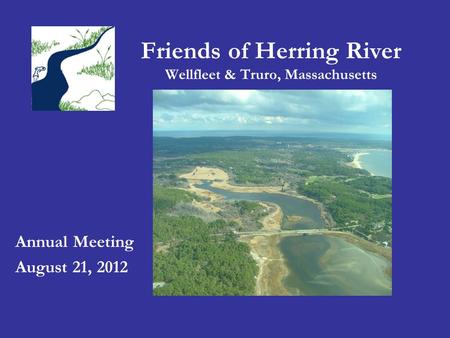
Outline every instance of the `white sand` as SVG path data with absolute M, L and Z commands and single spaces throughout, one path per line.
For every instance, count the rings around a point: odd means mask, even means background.
M 353 168 L 362 169 L 362 164 L 361 166 L 360 158 L 365 155 L 366 155 L 370 154 L 366 152 L 359 152 L 355 154 L 354 155 L 353 161 L 348 164 Z

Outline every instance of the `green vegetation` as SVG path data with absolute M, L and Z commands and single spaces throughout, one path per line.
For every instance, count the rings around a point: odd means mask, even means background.
M 50 42 L 44 42 L 37 40 L 32 40 L 32 44 L 31 48 L 32 52 L 32 56 L 35 56 L 48 51 L 52 49 L 55 46 L 59 45 L 59 42 L 58 42 L 54 40 Z
M 76 31 L 71 37 L 78 41 L 76 43 L 68 47 L 67 50 L 79 49 L 87 47 L 91 45 L 96 42 L 96 41 L 101 34 L 109 28 L 107 27 L 103 27 L 98 30 L 93 32 L 90 32 L 88 28 L 83 34 L 80 30 L 76 29 Z
M 242 200 L 237 201 L 229 202 L 223 202 L 219 205 L 221 209 L 219 215 L 223 218 L 230 221 L 236 222 L 235 230 L 239 231 L 251 231 L 257 230 L 262 228 L 262 224 L 261 222 L 262 218 L 268 215 L 267 209 L 257 202 Z
M 77 74 L 84 74 L 98 76 L 103 78 L 107 80 L 111 80 L 114 76 L 114 65 L 110 60 L 113 56 L 109 55 L 111 48 L 109 45 L 106 51 L 103 55 L 98 48 L 96 51 L 100 58 L 98 62 L 95 64 L 87 67 L 83 67 Z
M 153 188 L 153 204 L 154 212 L 158 213 L 162 213 L 166 212 L 172 208 L 177 204 L 175 203 L 191 201 L 195 199 L 195 195 L 185 191 L 177 189 L 164 188 L 159 185 L 155 184 Z
M 298 184 L 297 192 L 322 202 L 330 212 L 338 227 L 355 226 L 353 230 L 376 241 L 387 241 L 389 244 L 391 240 L 392 222 L 392 198 L 372 198 L 368 191 L 361 191 L 363 187 L 368 187 L 372 191 L 387 191 L 385 180 L 377 177 L 364 177 L 361 181 L 357 180 L 346 181 L 340 178 L 320 180 L 316 180 L 308 184 L 304 183 Z M 385 184 L 378 188 L 376 184 L 381 181 Z
M 164 282 L 165 286 L 154 289 L 154 295 L 248 295 L 253 294 L 254 290 L 257 267 L 250 255 L 248 245 L 238 242 L 231 231 L 237 224 L 219 220 L 207 223 L 196 217 L 188 216 L 169 216 L 170 211 L 179 203 L 186 203 L 194 198 L 193 194 L 177 189 L 166 188 L 155 184 L 153 199 L 153 238 L 154 242 L 153 255 L 153 281 L 158 282 Z
M 238 150 L 211 152 L 196 154 L 188 156 L 189 160 L 208 166 L 217 166 L 225 170 L 231 175 L 233 180 L 236 184 L 247 185 L 281 185 L 287 181 L 292 180 L 292 174 L 298 177 L 320 176 L 325 175 L 355 177 L 361 175 L 368 175 L 367 171 L 353 168 L 347 165 L 351 160 L 347 155 L 338 151 L 321 147 L 305 148 L 295 149 L 291 151 L 286 149 L 280 150 L 275 148 L 250 150 L 246 149 Z
M 180 178 L 176 175 L 172 173 L 161 173 L 157 175 L 157 181 L 159 186 L 170 187 L 186 187 L 187 185 L 187 180 L 182 178 Z
M 83 33 L 78 29 L 76 29 L 76 35 L 69 35 L 73 38 L 77 40 L 80 45 L 85 45 L 87 40 L 87 34 L 89 33 L 89 29 L 88 29 Z
M 206 153 L 189 156 L 192 160 L 203 163 L 208 166 L 218 166 L 224 169 L 231 174 L 234 180 L 238 184 L 274 184 L 275 178 L 275 173 L 270 167 L 264 167 L 262 160 L 264 158 L 269 158 L 273 155 L 269 151 L 259 150 L 243 150 L 239 151 L 224 151 L 212 153 Z
M 368 173 L 366 171 L 353 168 L 346 165 L 352 159 L 347 155 L 338 151 L 330 149 L 326 149 L 319 147 L 320 148 L 296 150 L 293 154 L 293 160 L 296 167 L 300 169 L 299 173 L 300 173 L 304 176 L 312 176 L 310 175 L 319 176 L 352 176 L 366 174 Z
M 348 180 L 348 184 L 353 187 L 367 192 L 373 194 L 383 195 L 387 195 L 392 193 L 392 179 L 385 177 L 375 176 L 373 177 L 360 177 L 353 180 Z
M 86 111 L 86 109 L 81 108 L 74 105 L 73 106 L 71 102 L 64 101 L 61 101 L 59 104 L 59 109 L 62 111 Z
M 233 202 L 233 205 L 238 208 L 240 214 L 243 215 L 250 213 L 250 214 L 254 214 L 259 212 L 264 209 L 258 202 L 248 201 L 244 200 L 241 200 Z
M 292 189 L 299 182 L 308 177 L 315 176 L 337 176 L 348 177 L 369 176 L 368 171 L 352 168 L 346 164 L 352 160 L 345 152 L 334 149 L 345 145 L 344 141 L 339 141 L 304 138 L 270 138 L 226 137 L 176 138 L 154 137 L 155 160 L 154 165 L 154 172 L 179 174 L 177 173 L 186 172 L 198 165 L 219 167 L 228 173 L 233 183 L 243 185 L 267 185 L 278 186 L 290 184 Z M 374 148 L 380 142 L 366 144 Z M 348 142 L 348 145 L 356 146 L 355 142 Z M 388 147 L 388 143 L 383 146 Z
M 383 141 L 355 141 L 301 137 L 246 137 L 242 136 L 230 137 L 189 137 L 185 138 L 163 137 L 153 136 L 154 148 L 154 154 L 156 158 L 163 157 L 172 157 L 187 156 L 195 154 L 212 153 L 229 150 L 239 151 L 245 149 L 254 151 L 264 149 L 284 153 L 286 152 L 291 153 L 301 149 L 309 150 L 320 149 L 351 149 L 356 148 L 360 149 L 369 148 L 391 149 L 391 143 Z
M 164 281 L 166 285 L 153 291 L 155 295 L 250 295 L 254 293 L 255 276 L 257 272 L 257 267 L 250 255 L 248 246 L 238 242 L 232 235 L 228 235 L 223 238 L 215 237 L 209 237 L 202 240 L 197 238 L 182 242 L 172 248 L 167 253 L 157 252 L 154 255 L 153 275 L 154 281 Z

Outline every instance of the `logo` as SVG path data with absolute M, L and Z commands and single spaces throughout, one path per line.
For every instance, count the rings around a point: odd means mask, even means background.
M 115 111 L 115 27 L 108 26 L 33 26 L 31 30 L 31 65 L 32 111 Z

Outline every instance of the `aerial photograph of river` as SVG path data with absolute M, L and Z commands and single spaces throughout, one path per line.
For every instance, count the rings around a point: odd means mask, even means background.
M 153 295 L 158 296 L 197 295 L 274 296 L 392 296 L 392 177 L 391 92 L 386 90 L 159 90 L 153 93 L 154 110 L 153 127 Z

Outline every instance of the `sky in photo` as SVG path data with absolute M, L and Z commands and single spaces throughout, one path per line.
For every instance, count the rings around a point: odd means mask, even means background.
M 159 90 L 154 92 L 153 127 L 154 131 L 209 131 L 213 130 L 252 131 L 275 131 L 293 133 L 338 133 L 377 134 L 390 137 L 392 126 L 392 92 L 388 90 Z

